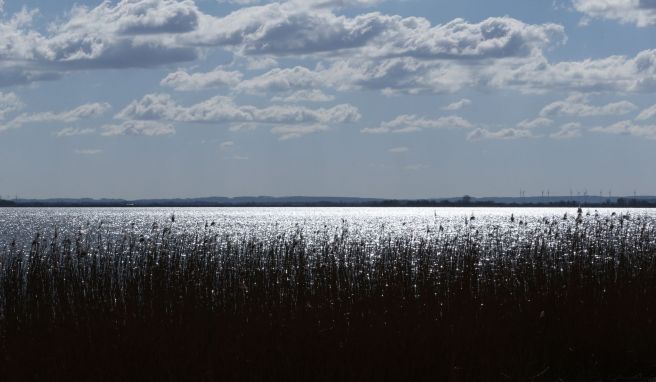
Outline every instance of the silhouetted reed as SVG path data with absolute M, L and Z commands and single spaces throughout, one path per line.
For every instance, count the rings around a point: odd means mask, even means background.
M 505 226 L 476 226 L 477 220 L 468 217 L 460 227 L 427 227 L 425 232 L 396 236 L 382 228 L 376 240 L 366 240 L 349 231 L 348 225 L 309 234 L 301 228 L 269 237 L 229 234 L 208 223 L 200 232 L 177 232 L 174 216 L 162 225 L 154 223 L 149 234 L 139 234 L 128 227 L 122 234 L 108 233 L 101 225 L 84 227 L 74 235 L 37 236 L 29 246 L 14 243 L 2 250 L 0 269 L 0 374 L 23 379 L 45 379 L 250 380 L 275 379 L 310 380 L 425 379 L 450 381 L 531 380 L 640 380 L 655 371 L 656 361 L 656 221 L 643 216 L 585 216 L 581 214 L 528 223 L 511 216 Z

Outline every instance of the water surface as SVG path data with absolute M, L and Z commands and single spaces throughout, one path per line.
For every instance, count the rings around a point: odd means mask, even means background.
M 14 240 L 18 243 L 30 243 L 37 233 L 48 236 L 57 229 L 60 235 L 73 235 L 100 227 L 102 232 L 108 235 L 119 235 L 125 232 L 134 232 L 146 235 L 155 228 L 170 227 L 177 233 L 203 233 L 210 229 L 215 233 L 239 236 L 257 236 L 262 238 L 302 231 L 306 238 L 347 229 L 352 237 L 360 237 L 364 240 L 375 240 L 382 235 L 423 235 L 439 230 L 443 232 L 458 232 L 464 229 L 511 229 L 522 222 L 524 227 L 533 227 L 548 220 L 558 224 L 572 224 L 577 215 L 577 208 L 374 208 L 368 207 L 288 208 L 237 207 L 233 208 L 0 208 L 0 247 Z M 644 218 L 652 223 L 656 222 L 656 209 L 609 208 L 605 209 L 583 209 L 583 219 L 606 219 L 614 214 Z

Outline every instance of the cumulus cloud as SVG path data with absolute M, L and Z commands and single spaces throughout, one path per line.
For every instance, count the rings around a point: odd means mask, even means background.
M 612 56 L 600 59 L 589 59 L 581 61 L 565 61 L 552 64 L 543 57 L 537 57 L 517 66 L 501 67 L 497 65 L 485 69 L 481 75 L 485 80 L 486 85 L 501 88 L 513 88 L 528 92 L 543 90 L 565 90 L 583 92 L 618 91 L 625 92 L 651 92 L 656 91 L 656 50 L 644 50 L 634 57 L 620 56 Z
M 327 85 L 323 73 L 299 66 L 291 68 L 275 68 L 265 73 L 243 81 L 237 86 L 236 90 L 248 93 L 253 93 L 286 92 L 301 89 L 313 89 Z
M 576 10 L 582 13 L 587 17 L 592 18 L 603 18 L 612 20 L 616 20 L 622 23 L 629 23 L 637 25 L 639 27 L 646 27 L 656 25 L 656 2 L 653 0 L 573 0 L 573 4 Z
M 523 120 L 517 124 L 517 127 L 521 129 L 531 130 L 550 126 L 553 124 L 553 120 L 543 117 L 538 117 L 536 118 Z
M 608 126 L 601 126 L 590 129 L 590 131 L 604 134 L 623 135 L 628 135 L 650 139 L 656 139 L 656 125 L 646 125 L 636 124 L 634 121 L 624 120 Z
M 307 124 L 334 124 L 354 122 L 360 119 L 360 114 L 357 108 L 346 103 L 329 108 L 320 108 L 314 109 L 292 105 L 276 105 L 265 107 L 259 107 L 248 105 L 237 105 L 231 97 L 218 96 L 187 107 L 176 104 L 170 96 L 165 94 L 150 94 L 145 96 L 140 100 L 132 102 L 117 114 L 118 118 L 129 120 L 165 120 L 177 122 L 235 123 Z
M 312 4 L 319 7 L 335 7 L 358 6 L 370 6 L 377 5 L 385 0 L 295 0 L 295 3 L 301 3 Z
M 565 37 L 563 26 L 554 24 L 530 25 L 509 17 L 490 18 L 478 23 L 469 23 L 462 19 L 456 19 L 446 24 L 432 25 L 426 18 L 385 15 L 376 12 L 350 17 L 334 14 L 330 9 L 316 9 L 298 6 L 294 3 L 277 3 L 243 8 L 220 19 L 208 19 L 207 24 L 202 26 L 197 38 L 205 44 L 231 46 L 239 53 L 253 55 L 264 54 L 281 56 L 330 52 L 334 54 L 358 49 L 358 54 L 370 57 L 412 56 L 425 59 L 434 58 L 449 59 L 462 58 L 475 59 L 526 56 L 548 45 L 563 41 Z
M 17 95 L 13 93 L 4 93 L 0 92 L 0 120 L 5 119 L 6 115 L 13 112 L 19 110 L 24 107 L 23 103 Z
M 471 141 L 490 140 L 506 140 L 526 138 L 530 138 L 534 137 L 531 131 L 524 129 L 506 128 L 496 131 L 492 131 L 486 128 L 476 128 L 467 135 L 467 140 Z
M 279 137 L 280 140 L 287 140 L 301 137 L 305 135 L 321 132 L 329 130 L 328 126 L 320 124 L 311 124 L 309 125 L 279 125 L 272 128 L 271 132 Z
M 283 140 L 300 137 L 309 134 L 329 130 L 332 125 L 355 122 L 362 118 L 357 108 L 347 104 L 342 104 L 327 108 L 311 108 L 294 105 L 274 105 L 263 107 L 236 104 L 232 98 L 221 96 L 214 97 L 190 106 L 183 106 L 176 103 L 168 94 L 149 94 L 127 106 L 116 115 L 117 118 L 132 121 L 152 122 L 157 121 L 196 123 L 223 123 L 229 125 L 232 131 L 255 128 L 259 125 L 267 125 L 271 127 L 271 132 Z
M 32 22 L 37 11 L 29 11 L 25 8 L 7 19 L 0 19 L 0 62 L 0 86 L 9 86 L 25 84 L 35 81 L 42 80 L 57 79 L 58 75 L 41 68 L 29 67 L 26 63 L 35 60 L 42 60 L 48 57 L 48 50 L 46 46 L 46 39 L 39 33 L 33 30 Z
M 192 0 L 122 0 L 116 3 L 106 1 L 93 8 L 75 5 L 66 16 L 51 24 L 43 34 L 33 27 L 33 20 L 38 11 L 25 8 L 8 19 L 0 21 L 0 44 L 3 48 L 0 54 L 0 86 L 9 86 L 59 78 L 60 73 L 77 69 L 149 67 L 197 59 L 199 50 L 194 46 L 177 41 L 176 36 L 187 34 L 197 29 L 201 13 Z
M 135 135 L 150 136 L 159 136 L 175 134 L 176 131 L 173 125 L 156 121 L 125 121 L 120 124 L 109 124 L 102 126 L 101 131 L 102 129 L 101 135 L 106 136 Z
M 383 122 L 379 127 L 373 128 L 365 128 L 361 130 L 362 133 L 371 134 L 400 133 L 409 133 L 421 131 L 425 129 L 467 129 L 473 126 L 470 122 L 459 116 L 454 116 L 442 117 L 435 119 L 431 119 L 420 117 L 416 115 L 406 115 L 397 116 L 394 120 Z
M 312 90 L 300 90 L 286 96 L 277 96 L 272 98 L 273 102 L 297 103 L 306 102 L 329 102 L 334 100 L 336 98 L 334 96 L 325 94 L 321 90 L 316 89 Z
M 399 154 L 404 153 L 409 151 L 408 147 L 402 146 L 398 147 L 395 147 L 388 149 L 388 152 L 392 154 Z
M 67 20 L 50 28 L 50 35 L 46 40 L 49 60 L 66 64 L 66 66 L 121 68 L 155 66 L 167 63 L 194 60 L 198 55 L 194 48 L 177 44 L 175 40 L 166 36 L 187 33 L 196 29 L 201 14 L 192 0 L 122 0 L 115 4 L 104 2 L 94 8 L 75 6 Z
M 540 117 L 532 120 L 525 120 L 518 123 L 516 128 L 505 128 L 498 130 L 490 130 L 489 128 L 483 127 L 472 130 L 467 136 L 467 140 L 471 141 L 490 140 L 508 140 L 532 138 L 570 139 L 580 137 L 583 130 L 582 124 L 575 122 L 570 122 L 559 126 L 557 130 L 550 133 L 541 134 L 535 132 L 536 129 L 548 127 L 554 124 L 552 120 Z
M 577 138 L 581 136 L 582 126 L 580 123 L 574 122 L 570 122 L 572 123 L 567 123 L 563 125 L 555 132 L 549 135 L 550 138 L 557 139 L 568 139 Z
M 254 130 L 258 128 L 258 125 L 255 123 L 233 123 L 231 124 L 230 125 L 229 130 L 233 132 L 243 131 Z
M 91 134 L 95 132 L 95 129 L 91 128 L 81 128 L 69 127 L 65 127 L 57 132 L 55 135 L 57 137 L 65 137 Z
M 642 111 L 636 118 L 636 120 L 644 121 L 656 117 L 656 105 L 654 105 Z
M 374 90 L 387 94 L 452 93 L 467 88 L 513 89 L 528 93 L 541 93 L 549 91 L 592 92 L 634 92 L 643 93 L 656 91 L 656 50 L 644 50 L 633 57 L 615 56 L 598 59 L 552 63 L 540 54 L 514 59 L 495 59 L 480 65 L 471 60 L 430 60 L 413 57 L 398 57 L 375 59 L 358 56 L 333 61 L 328 67 L 319 66 L 315 69 L 300 67 L 285 69 L 276 69 L 246 81 L 237 87 L 242 91 L 251 93 L 282 92 L 318 88 L 331 88 L 339 91 Z M 612 106 L 621 110 L 629 106 L 625 101 Z M 601 111 L 611 112 L 610 107 Z
M 443 106 L 443 110 L 452 111 L 456 111 L 461 109 L 471 104 L 472 102 L 471 100 L 464 98 L 460 100 L 452 103 L 444 107 Z
M 224 141 L 219 145 L 219 149 L 223 151 L 226 150 L 228 150 L 234 148 L 235 144 L 235 142 L 233 141 Z
M 0 131 L 10 129 L 19 128 L 26 124 L 37 123 L 70 123 L 85 119 L 99 117 L 108 111 L 112 107 L 107 103 L 88 103 L 67 111 L 61 112 L 54 112 L 24 113 L 19 115 L 4 125 L 0 125 Z
M 179 91 L 190 91 L 210 89 L 225 87 L 233 87 L 240 83 L 243 77 L 243 73 L 236 71 L 226 71 L 220 68 L 217 68 L 209 72 L 201 73 L 194 73 L 190 74 L 183 70 L 178 70 L 167 75 L 160 83 L 163 86 L 171 87 Z
M 601 106 L 596 106 L 589 104 L 589 97 L 584 94 L 578 93 L 568 96 L 564 101 L 557 101 L 545 106 L 540 112 L 540 116 L 544 117 L 563 116 L 578 116 L 582 117 L 595 116 L 602 116 L 623 115 L 631 112 L 637 109 L 637 106 L 627 101 L 620 101 Z
M 301 67 L 277 68 L 247 79 L 239 72 L 219 68 L 206 73 L 192 73 L 182 70 L 172 73 L 162 80 L 162 85 L 184 91 L 225 87 L 248 94 L 287 93 L 328 88 L 344 91 L 363 89 L 380 91 L 387 95 L 454 92 L 466 88 L 513 88 L 528 92 L 552 90 L 648 92 L 656 91 L 656 50 L 646 50 L 634 57 L 616 56 L 592 60 L 552 63 L 544 57 L 543 50 L 567 40 L 563 26 L 555 24 L 530 24 L 508 17 L 495 17 L 476 22 L 458 19 L 442 24 L 433 24 L 423 17 L 405 17 L 372 12 L 353 16 L 336 14 L 334 6 L 376 4 L 377 0 L 325 0 L 273 2 L 245 7 L 221 17 L 202 13 L 193 0 L 122 0 L 115 2 L 106 1 L 95 7 L 76 6 L 42 32 L 32 26 L 36 12 L 25 9 L 0 21 L 0 86 L 10 86 L 57 79 L 67 72 L 88 69 L 150 67 L 195 60 L 205 48 L 218 47 L 232 51 L 236 61 L 258 71 L 280 63 L 276 59 L 290 56 L 322 60 L 314 69 Z M 652 9 L 651 0 L 632 0 L 640 2 L 638 9 Z
M 359 6 L 373 6 L 385 0 L 288 0 L 289 3 L 294 3 L 296 6 L 313 8 L 336 7 Z M 218 0 L 219 3 L 225 3 L 241 5 L 249 5 L 262 4 L 274 2 L 281 2 L 281 0 Z
M 541 55 L 515 59 L 497 59 L 479 65 L 470 60 L 423 60 L 412 57 L 397 57 L 377 60 L 355 57 L 333 61 L 330 66 L 313 69 L 296 67 L 293 73 L 288 69 L 278 69 L 243 86 L 242 89 L 255 93 L 263 93 L 267 91 L 288 91 L 294 89 L 327 87 L 342 91 L 363 90 L 376 90 L 388 94 L 451 93 L 467 88 L 513 89 L 528 93 L 543 93 L 549 91 L 592 92 L 634 92 L 643 93 L 656 91 L 656 50 L 644 50 L 633 57 L 613 56 L 600 59 L 551 63 Z

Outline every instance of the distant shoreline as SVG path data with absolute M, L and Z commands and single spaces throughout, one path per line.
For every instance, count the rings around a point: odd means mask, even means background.
M 21 208 L 33 208 L 37 207 L 60 208 L 86 207 L 91 208 L 199 208 L 259 207 L 259 208 L 274 207 L 360 207 L 380 208 L 399 207 L 425 207 L 446 208 L 451 207 L 455 208 L 474 207 L 495 208 L 574 208 L 580 207 L 591 208 L 656 208 L 656 200 L 621 199 L 612 203 L 588 203 L 576 201 L 541 203 L 537 202 L 527 203 L 505 203 L 484 201 L 478 202 L 417 200 L 384 200 L 372 202 L 313 202 L 309 203 L 279 202 L 218 203 L 184 202 L 173 203 L 167 202 L 102 202 L 98 201 L 80 202 L 6 202 L 0 203 L 0 207 Z

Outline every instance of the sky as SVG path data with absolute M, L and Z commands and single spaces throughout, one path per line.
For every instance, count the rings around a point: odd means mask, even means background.
M 0 196 L 26 198 L 88 197 L 101 198 L 158 198 L 220 196 L 348 196 L 398 198 L 473 196 L 562 195 L 574 194 L 605 195 L 656 194 L 656 0 L 279 0 L 162 0 L 76 1 L 0 0 Z

